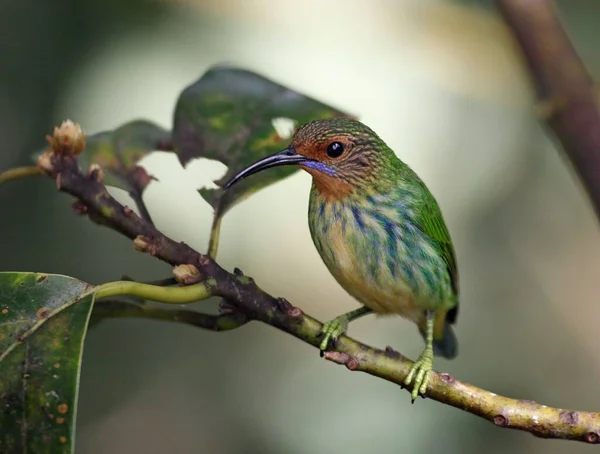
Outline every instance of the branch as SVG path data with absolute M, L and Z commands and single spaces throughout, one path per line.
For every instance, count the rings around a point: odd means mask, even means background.
M 215 260 L 217 255 L 219 244 L 220 233 L 221 225 L 223 214 L 219 206 L 215 211 L 213 219 L 209 241 L 208 250 L 208 256 Z
M 32 176 L 44 175 L 41 169 L 32 165 L 31 167 L 19 167 L 0 172 L 0 184 L 11 180 Z
M 600 115 L 596 101 L 596 92 L 593 82 L 559 22 L 554 6 L 550 0 L 495 0 L 519 45 L 529 69 L 540 101 L 540 111 L 548 125 L 557 137 L 580 178 L 591 200 L 597 215 L 600 216 Z
M 76 156 L 55 151 L 42 156 L 38 164 L 47 174 L 55 179 L 59 189 L 77 198 L 81 214 L 87 214 L 93 221 L 109 227 L 133 240 L 137 249 L 150 254 L 172 265 L 183 279 L 203 283 L 188 287 L 157 287 L 127 282 L 105 284 L 98 296 L 110 297 L 127 293 L 127 288 L 142 298 L 151 298 L 161 294 L 172 304 L 190 299 L 189 294 L 199 295 L 203 298 L 212 295 L 220 296 L 244 315 L 244 321 L 257 320 L 279 329 L 315 347 L 319 347 L 322 324 L 281 298 L 276 298 L 264 292 L 249 278 L 236 269 L 233 274 L 226 271 L 208 256 L 197 252 L 184 243 L 172 240 L 110 196 L 96 173 L 82 174 L 78 167 Z M 433 372 L 427 390 L 427 397 L 484 418 L 498 426 L 526 431 L 541 437 L 569 439 L 598 444 L 600 438 L 600 413 L 580 412 L 547 407 L 533 402 L 503 397 L 457 380 L 449 374 Z M 338 338 L 336 351 L 326 353 L 325 358 L 353 370 L 361 371 L 401 386 L 414 363 L 390 348 L 380 350 L 358 342 L 346 336 Z M 139 309 L 120 306 L 125 312 Z
M 104 299 L 96 302 L 94 306 L 90 323 L 96 324 L 105 319 L 112 318 L 133 317 L 182 323 L 208 330 L 220 332 L 235 329 L 245 324 L 249 321 L 241 312 L 237 311 L 229 312 L 218 315 L 210 315 L 191 310 L 183 309 L 171 310 L 149 305 L 150 304 L 128 301 L 121 299 Z
M 154 178 L 148 174 L 144 168 L 140 166 L 135 166 L 132 171 L 128 172 L 126 179 L 130 188 L 129 195 L 131 196 L 140 212 L 141 217 L 149 223 L 153 225 L 154 224 L 148 209 L 143 199 L 143 192 L 147 186 Z

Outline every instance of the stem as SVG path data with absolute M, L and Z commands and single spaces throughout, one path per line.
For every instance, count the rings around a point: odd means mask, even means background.
M 214 215 L 209 242 L 208 251 L 208 256 L 213 259 L 217 259 L 216 258 L 218 251 L 220 235 L 221 223 L 223 214 L 218 207 Z
M 180 287 L 163 287 L 128 281 L 119 281 L 103 284 L 94 288 L 92 292 L 96 295 L 96 299 L 127 295 L 168 304 L 187 304 L 206 299 L 213 295 L 212 289 L 216 284 L 214 280 L 208 280 L 208 281 L 188 286 Z
M 144 303 L 139 303 L 115 300 L 103 300 L 97 302 L 92 313 L 93 322 L 97 323 L 102 320 L 108 318 L 136 317 L 163 321 L 183 323 L 197 327 L 214 331 L 228 331 L 239 327 L 247 323 L 248 319 L 239 312 L 217 315 L 210 315 L 190 310 L 180 309 L 165 309 L 148 305 Z
M 4 171 L 5 172 L 0 173 L 0 184 L 12 180 L 20 178 L 32 176 L 43 175 L 43 173 L 41 169 L 35 166 L 31 166 L 29 167 L 18 167 Z
M 154 225 L 152 218 L 148 209 L 142 197 L 142 193 L 137 189 L 129 191 L 129 194 L 135 203 L 140 213 L 140 216 L 144 219 L 150 224 Z

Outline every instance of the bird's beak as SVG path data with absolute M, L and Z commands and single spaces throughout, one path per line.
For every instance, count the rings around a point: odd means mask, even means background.
M 232 185 L 253 174 L 266 169 L 273 167 L 287 165 L 293 165 L 311 161 L 313 160 L 297 153 L 293 147 L 289 147 L 281 151 L 258 161 L 244 169 L 234 176 L 224 185 L 224 189 L 229 189 Z

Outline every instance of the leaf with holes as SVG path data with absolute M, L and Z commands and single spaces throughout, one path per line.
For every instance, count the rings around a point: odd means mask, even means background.
M 173 133 L 173 146 L 182 164 L 187 165 L 192 159 L 201 157 L 218 160 L 228 166 L 228 173 L 215 184 L 220 186 L 236 173 L 257 160 L 284 148 L 296 127 L 315 119 L 350 115 L 283 86 L 250 71 L 226 67 L 214 67 L 181 93 L 175 109 Z M 276 182 L 294 173 L 297 169 L 293 167 L 279 167 L 255 175 L 251 178 L 242 181 L 226 192 L 221 189 L 201 189 L 200 193 L 217 211 L 217 217 L 239 201 L 265 186 Z
M 35 453 L 72 453 L 74 446 L 76 409 L 83 344 L 93 303 L 93 296 L 79 297 L 91 287 L 84 282 L 64 276 L 29 273 L 2 272 L 0 279 L 0 453 L 30 452 Z

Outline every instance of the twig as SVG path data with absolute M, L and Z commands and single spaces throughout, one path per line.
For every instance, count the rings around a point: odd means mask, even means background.
M 213 222 L 211 227 L 211 231 L 209 240 L 208 251 L 208 256 L 212 258 L 212 259 L 216 259 L 218 251 L 219 245 L 220 233 L 223 214 L 220 204 L 215 210 L 213 218 Z
M 127 173 L 126 179 L 130 188 L 129 193 L 136 205 L 140 213 L 140 216 L 150 224 L 154 225 L 154 223 L 147 207 L 143 199 L 143 192 L 148 185 L 154 178 L 146 172 L 144 168 L 140 166 L 135 166 L 132 171 Z
M 199 253 L 183 243 L 176 242 L 161 233 L 153 226 L 119 203 L 109 195 L 104 186 L 92 175 L 81 175 L 74 156 L 51 155 L 43 163 L 46 173 L 56 178 L 58 189 L 76 197 L 86 208 L 82 213 L 132 239 L 137 248 L 175 266 L 184 264 L 196 266 L 204 282 L 210 282 L 210 294 L 221 296 L 249 319 L 257 319 L 316 347 L 320 344 L 321 323 L 303 313 L 284 299 L 272 297 L 260 289 L 251 278 L 244 276 L 238 269 L 234 275 L 226 271 L 208 256 Z M 448 374 L 433 372 L 427 391 L 427 397 L 479 416 L 501 427 L 523 430 L 541 437 L 569 439 L 598 444 L 600 438 L 600 413 L 580 412 L 547 407 L 530 401 L 518 400 L 500 396 L 457 380 Z M 361 371 L 386 380 L 401 386 L 413 363 L 392 349 L 380 350 L 358 342 L 344 335 L 337 342 L 336 351 L 328 354 L 327 359 L 346 365 L 349 369 Z M 176 289 L 158 287 L 162 292 Z M 110 296 L 111 292 L 105 292 L 105 296 Z
M 132 190 L 128 193 L 134 201 L 140 213 L 141 217 L 153 225 L 154 223 L 145 203 L 143 200 L 141 192 L 136 190 Z
M 217 315 L 211 315 L 185 309 L 165 309 L 144 303 L 132 302 L 123 300 L 107 299 L 96 301 L 93 311 L 91 323 L 97 323 L 104 319 L 111 318 L 134 317 L 188 324 L 197 327 L 213 331 L 228 331 L 242 326 L 249 321 L 242 313 L 238 311 Z
M 553 3 L 549 0 L 495 0 L 519 45 L 529 69 L 540 100 L 539 111 L 562 145 L 563 149 L 577 172 L 590 198 L 598 216 L 600 216 L 600 114 L 596 101 L 596 91 L 591 78 L 565 33 L 557 16 Z
M 35 166 L 31 166 L 29 167 L 19 167 L 10 169 L 0 173 L 0 184 L 12 180 L 25 177 L 44 175 L 41 169 Z

